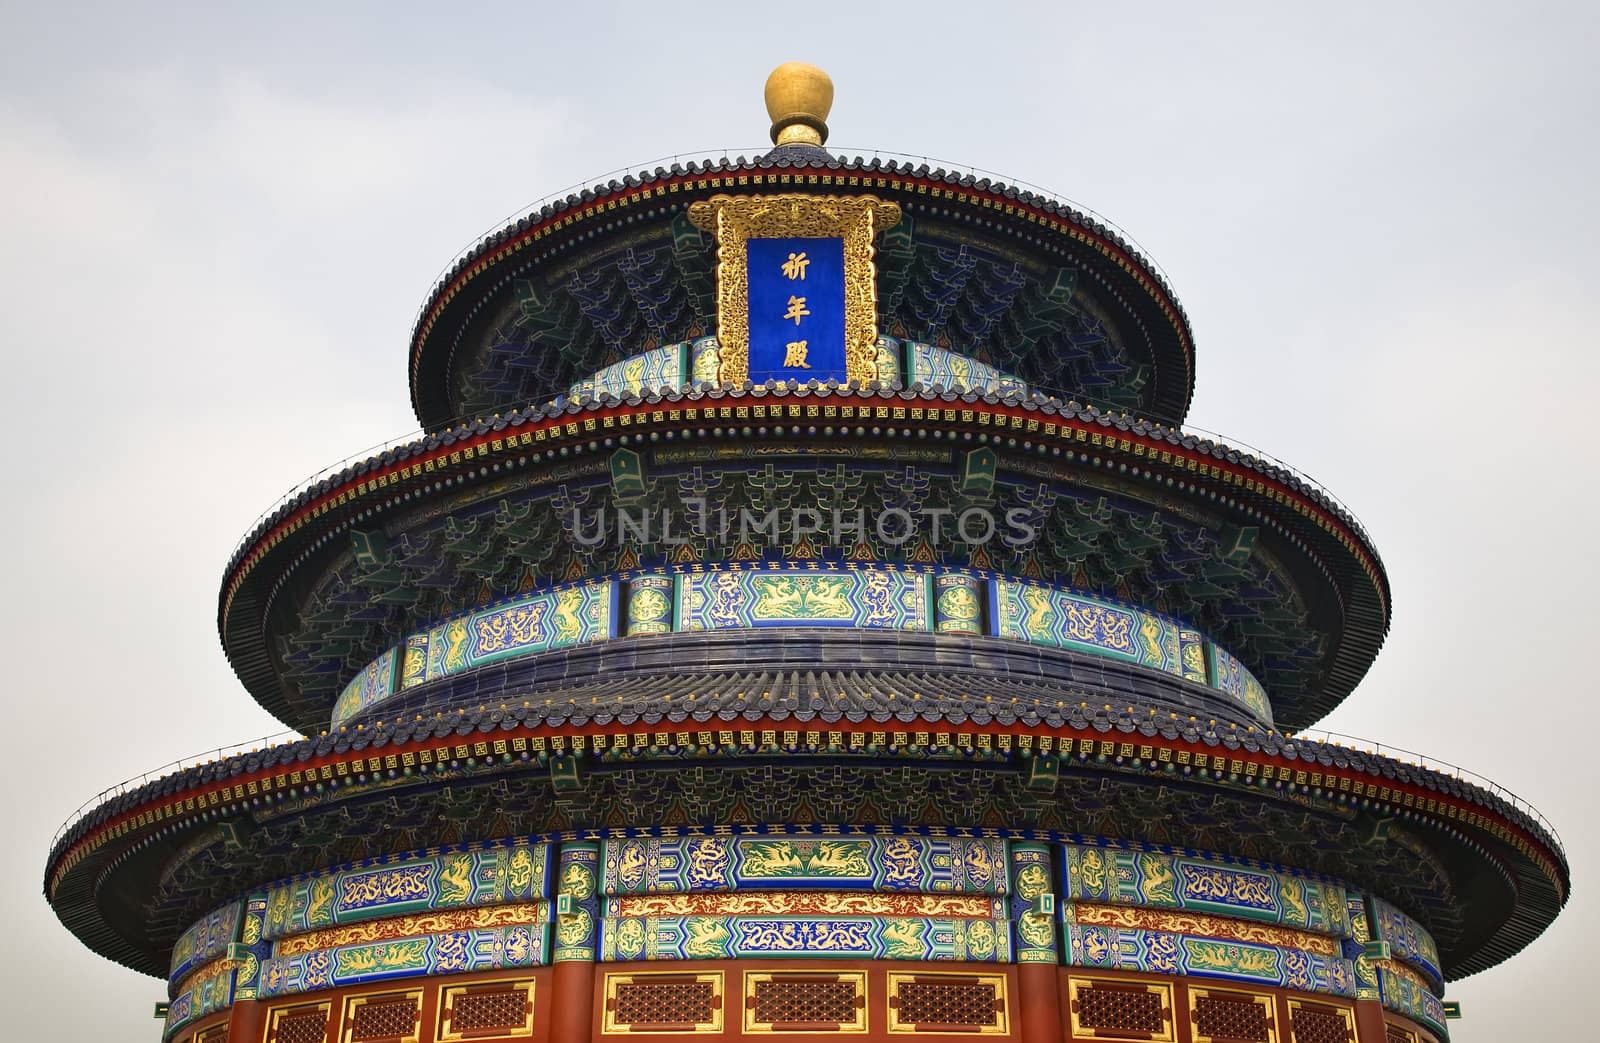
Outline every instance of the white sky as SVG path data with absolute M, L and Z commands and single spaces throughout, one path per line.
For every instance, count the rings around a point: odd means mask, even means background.
M 215 639 L 216 591 L 228 553 L 259 512 L 308 473 L 413 427 L 405 381 L 406 337 L 426 289 L 459 248 L 532 200 L 603 172 L 678 152 L 764 149 L 763 78 L 781 60 L 812 60 L 836 80 L 833 144 L 948 157 L 1051 187 L 1126 227 L 1168 272 L 1197 332 L 1199 374 L 1192 421 L 1269 451 L 1323 481 L 1359 514 L 1382 551 L 1395 589 L 1395 627 L 1375 668 L 1328 725 L 1468 766 L 1531 798 L 1562 830 L 1575 871 L 1575 898 L 1554 927 L 1517 960 L 1451 987 L 1465 1008 L 1456 1041 L 1594 1037 L 1582 996 L 1600 915 L 1589 884 L 1600 853 L 1593 831 L 1595 508 L 1596 275 L 1596 4 L 940 5 L 340 5 L 266 14 L 277 6 L 24 5 L 0 2 L 0 340 L 8 509 L 0 513 L 10 746 L 1 866 L 9 940 L 0 956 L 9 1032 L 63 1040 L 159 1038 L 149 1011 L 165 987 L 90 954 L 58 924 L 40 894 L 44 855 L 59 822 L 98 789 L 180 756 L 279 730 L 234 680 Z

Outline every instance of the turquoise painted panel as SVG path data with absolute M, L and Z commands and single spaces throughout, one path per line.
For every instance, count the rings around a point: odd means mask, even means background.
M 1005 842 L 997 839 L 930 838 L 913 836 L 819 836 L 814 835 L 608 839 L 604 842 L 601 887 L 605 895 L 724 891 L 756 888 L 857 890 L 999 895 L 1007 893 Z
M 1109 657 L 1217 688 L 1240 703 L 1262 721 L 1272 722 L 1271 705 L 1263 688 L 1237 660 L 1192 629 L 1162 615 L 1037 582 L 1003 577 L 992 580 L 992 631 L 1000 637 Z
M 692 349 L 689 343 L 678 343 L 649 350 L 603 368 L 590 377 L 571 386 L 569 394 L 575 400 L 606 396 L 621 398 L 661 390 L 681 390 L 685 382 Z
M 390 697 L 395 691 L 395 670 L 398 657 L 396 649 L 389 649 L 356 675 L 341 692 L 334 705 L 332 722 L 335 726 L 356 716 L 370 706 Z
M 1063 849 L 1066 903 L 1081 901 L 1131 905 L 1209 913 L 1325 933 L 1340 938 L 1349 937 L 1348 894 L 1343 886 L 1264 868 L 1229 864 L 1209 859 L 1156 851 L 1133 851 L 1088 844 L 1069 844 Z
M 692 573 L 679 577 L 677 623 L 680 631 L 783 626 L 830 626 L 874 629 L 929 630 L 932 626 L 931 576 L 920 573 L 869 569 L 830 571 L 773 570 Z
M 229 970 L 208 976 L 174 998 L 169 1007 L 163 1030 L 164 1038 L 171 1036 L 186 1025 L 231 1006 L 234 1001 L 234 971 Z
M 267 901 L 266 893 L 256 893 L 246 900 L 244 917 L 240 941 L 249 949 L 249 954 L 237 970 L 235 978 L 235 998 L 242 1000 L 252 1000 L 257 998 L 261 965 L 272 955 L 272 943 L 264 937 Z
M 413 976 L 484 972 L 545 965 L 546 961 L 548 922 L 445 932 L 395 940 L 350 945 L 269 959 L 261 971 L 260 998 L 266 998 Z
M 1374 897 L 1373 904 L 1378 938 L 1389 943 L 1394 956 L 1419 970 L 1437 990 L 1442 990 L 1443 984 L 1437 947 L 1430 934 L 1416 921 L 1383 899 Z
M 168 981 L 175 985 L 186 975 L 198 967 L 222 955 L 229 944 L 237 940 L 243 908 L 243 902 L 234 901 L 215 910 L 183 932 L 173 947 Z
M 1156 931 L 1066 924 L 1067 962 L 1074 966 L 1178 976 L 1196 976 L 1254 983 L 1345 997 L 1354 996 L 1354 971 L 1350 960 L 1292 949 L 1234 941 L 1225 941 Z
M 1361 945 L 1373 940 L 1368 919 L 1366 900 L 1364 896 L 1356 893 L 1349 893 L 1346 900 L 1351 932 L 1350 936 L 1353 943 Z M 1359 959 L 1354 962 L 1357 981 L 1357 998 L 1376 1000 L 1382 998 L 1375 967 L 1369 959 Z
M 1382 1006 L 1427 1027 L 1442 1038 L 1448 1038 L 1445 1015 L 1442 1000 L 1419 981 L 1380 965 L 1377 969 Z
M 599 876 L 600 844 L 587 842 L 561 844 L 559 856 L 559 894 L 571 898 L 573 910 L 559 917 L 555 929 L 554 962 L 591 961 L 595 958 L 597 939 L 597 924 L 600 918 L 597 882 Z
M 1272 717 L 1270 702 L 1264 689 L 1251 672 L 1229 653 L 1219 646 L 1211 645 L 1214 686 L 1238 700 L 1259 717 L 1270 721 Z
M 1178 676 L 1184 676 L 1179 625 L 1164 617 L 1035 582 L 1004 578 L 994 580 L 998 617 L 995 622 L 1000 636 L 1054 647 L 1074 649 L 1115 658 Z
M 331 926 L 410 913 L 534 900 L 549 897 L 549 844 L 518 842 L 512 845 L 476 851 L 464 851 L 388 864 L 361 866 L 318 874 L 267 890 L 264 937 L 276 938 Z
M 685 916 L 681 917 L 627 917 L 603 921 L 600 958 L 604 961 L 694 959 L 732 959 L 756 957 L 798 957 L 912 960 L 964 960 L 986 962 L 1011 962 L 1007 924 L 1002 920 L 908 917 L 791 918 L 728 916 Z
M 1056 917 L 1033 913 L 1033 905 L 1040 896 L 1053 892 L 1050 869 L 1052 859 L 1050 847 L 1042 843 L 1019 841 L 1012 843 L 1010 855 L 1012 877 L 1011 924 L 1013 931 L 1013 945 L 1018 963 L 1057 963 Z
M 427 630 L 407 637 L 400 647 L 384 654 L 359 675 L 336 701 L 332 722 L 335 727 L 393 694 L 397 690 L 393 678 L 397 661 L 399 666 L 398 691 L 507 658 L 538 653 L 611 638 L 617 636 L 617 581 L 609 579 L 561 585 L 446 620 Z
M 945 348 L 918 342 L 907 342 L 906 349 L 910 362 L 910 383 L 919 383 L 926 387 L 936 387 L 964 391 L 969 390 L 985 393 L 1005 394 L 1012 391 L 1027 394 L 1029 390 L 1027 383 L 989 364 Z

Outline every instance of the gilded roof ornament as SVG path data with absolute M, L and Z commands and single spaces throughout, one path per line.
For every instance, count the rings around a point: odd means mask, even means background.
M 768 77 L 764 91 L 765 104 L 771 121 L 771 138 L 776 146 L 795 145 L 822 146 L 829 135 L 826 120 L 831 108 L 834 91 L 833 82 L 826 72 L 815 66 L 800 62 L 788 62 L 775 69 Z

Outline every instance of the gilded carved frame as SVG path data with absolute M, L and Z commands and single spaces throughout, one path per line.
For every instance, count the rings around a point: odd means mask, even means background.
M 721 357 L 718 383 L 737 386 L 749 379 L 749 279 L 746 243 L 751 238 L 811 237 L 843 239 L 845 307 L 845 358 L 847 379 L 865 384 L 877 379 L 877 306 L 873 240 L 877 232 L 900 222 L 901 206 L 869 196 L 831 196 L 788 193 L 758 196 L 718 196 L 691 204 L 688 217 L 697 227 L 715 234 L 718 241 L 717 331 Z
M 508 978 L 479 978 L 454 982 L 441 988 L 436 1018 L 435 1039 L 440 1043 L 455 1043 L 485 1036 L 491 1036 L 497 1039 L 512 1038 L 531 1038 L 533 1034 L 537 988 L 536 979 L 529 977 L 507 979 Z M 458 1029 L 454 1024 L 457 1002 L 475 993 L 510 991 L 522 992 L 524 998 L 524 1018 L 521 1025 L 477 1031 Z
M 923 971 L 901 972 L 890 971 L 887 975 L 887 1032 L 892 1033 L 913 1033 L 919 1036 L 955 1035 L 972 1036 L 1010 1035 L 1010 1016 L 1006 974 L 938 972 Z M 900 987 L 907 983 L 924 983 L 940 979 L 953 983 L 990 985 L 994 991 L 996 1003 L 994 1024 L 975 1029 L 967 1026 L 936 1027 L 904 1021 L 900 1017 Z
M 723 1031 L 725 1012 L 725 987 L 723 971 L 693 972 L 669 971 L 625 972 L 606 972 L 603 983 L 603 1009 L 601 1035 L 656 1034 L 718 1034 Z M 710 1021 L 695 1022 L 689 1029 L 653 1027 L 637 1028 L 617 1020 L 616 1012 L 619 990 L 622 986 L 653 983 L 699 983 L 712 985 L 714 999 Z

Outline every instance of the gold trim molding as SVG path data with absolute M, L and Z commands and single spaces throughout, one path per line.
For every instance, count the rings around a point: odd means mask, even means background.
M 1169 983 L 1150 983 L 1120 979 L 1105 979 L 1068 976 L 1068 1011 L 1071 1039 L 1126 1039 L 1135 1038 L 1156 1043 L 1175 1043 L 1177 1036 L 1173 985 Z M 1080 1015 L 1082 993 L 1096 988 L 1117 991 L 1154 993 L 1160 998 L 1163 1028 L 1160 1032 L 1131 1034 L 1126 1031 L 1098 1029 L 1083 1024 Z
M 491 1036 L 496 1039 L 511 1038 L 532 1038 L 535 1012 L 536 981 L 532 978 L 500 979 L 480 979 L 452 984 L 441 988 L 437 1016 L 436 1040 L 445 1043 Z M 456 1002 L 471 993 L 521 991 L 524 997 L 524 1021 L 521 1026 L 488 1030 L 456 1030 L 452 1024 Z
M 423 1001 L 423 991 L 418 989 L 381 992 L 345 997 L 337 1039 L 342 1043 L 354 1043 L 355 1020 L 357 1012 L 363 1007 L 370 1004 L 406 1000 L 412 1001 L 413 1007 L 412 1029 L 409 1034 L 397 1037 L 384 1037 L 386 1041 L 397 1043 L 418 1043 L 421 1035 L 421 1020 Z
M 802 1033 L 819 1035 L 825 1032 L 829 1035 L 862 1034 L 868 1032 L 868 994 L 867 975 L 865 971 L 806 972 L 802 971 L 745 971 L 743 977 L 743 1012 L 742 1025 L 744 1033 L 783 1036 L 794 1036 Z M 854 1021 L 820 1029 L 775 1028 L 775 1023 L 757 1021 L 755 1017 L 756 1009 L 756 990 L 759 985 L 771 982 L 787 983 L 798 982 L 848 983 L 854 987 Z
M 601 1030 L 602 1035 L 719 1034 L 723 1031 L 725 1002 L 724 974 L 720 971 L 703 972 L 663 972 L 605 973 L 603 987 L 603 1014 Z M 636 1028 L 630 1023 L 622 1023 L 615 1020 L 619 988 L 628 985 L 678 984 L 711 984 L 713 993 L 712 1014 L 710 1020 L 695 1023 L 684 1028 L 666 1027 L 652 1024 Z
M 1189 986 L 1188 991 L 1189 1013 L 1194 1043 L 1214 1043 L 1218 1040 L 1226 1041 L 1235 1037 L 1219 1037 L 1203 1034 L 1198 1027 L 1199 1011 L 1199 1001 L 1206 998 L 1250 1004 L 1264 1009 L 1268 1036 L 1266 1043 L 1278 1043 L 1279 1037 L 1276 1006 L 1271 996 L 1226 989 L 1204 988 Z
M 966 1037 L 977 1036 L 1010 1035 L 1009 1001 L 1006 974 L 969 974 L 946 972 L 888 972 L 887 977 L 887 1030 L 891 1033 L 912 1033 L 922 1036 L 960 1035 Z M 929 983 L 939 979 L 950 984 L 977 984 L 993 986 L 996 1003 L 996 1024 L 975 1029 L 970 1027 L 930 1028 L 925 1024 L 902 1022 L 900 1016 L 899 994 L 901 985 Z
M 843 240 L 845 312 L 845 364 L 847 380 L 866 384 L 876 379 L 877 305 L 873 239 L 878 232 L 900 222 L 900 205 L 869 196 L 842 196 L 787 193 L 757 196 L 717 196 L 690 204 L 688 216 L 697 227 L 713 233 L 718 241 L 717 294 L 717 335 L 721 350 L 719 384 L 738 386 L 749 380 L 749 277 L 746 244 L 751 238 L 839 238 Z

